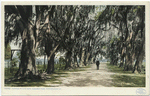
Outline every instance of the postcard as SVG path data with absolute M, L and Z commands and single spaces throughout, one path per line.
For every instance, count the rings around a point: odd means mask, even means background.
M 130 2 L 122 1 L 80 1 L 41 1 L 10 1 L 5 2 L 3 1 L 1 5 L 1 53 L 1 90 L 2 95 L 150 95 L 149 84 L 149 72 L 150 67 L 149 65 L 150 61 L 149 57 L 150 51 L 149 17 L 150 15 L 149 8 L 150 10 L 149 2 L 143 1 Z

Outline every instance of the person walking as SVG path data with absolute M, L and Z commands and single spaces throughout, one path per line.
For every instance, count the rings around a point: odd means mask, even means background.
M 99 69 L 99 65 L 100 65 L 99 61 L 96 61 L 97 69 L 98 71 Z

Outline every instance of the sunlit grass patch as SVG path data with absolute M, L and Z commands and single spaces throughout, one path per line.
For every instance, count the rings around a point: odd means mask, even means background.
M 113 78 L 112 82 L 113 80 L 113 86 L 118 87 L 145 87 L 145 74 L 136 74 L 131 72 L 133 71 L 123 71 L 123 68 L 119 68 L 118 66 L 114 66 L 114 65 L 107 64 L 108 69 L 112 72 L 114 72 L 117 74 L 110 76 Z
M 113 65 L 109 65 L 111 64 L 107 63 L 107 66 L 110 71 L 118 73 L 125 73 L 132 74 L 132 71 L 123 71 L 123 67 L 118 68 L 120 67 Z
M 145 77 L 132 76 L 122 75 L 112 75 L 113 79 L 113 86 L 118 87 L 145 87 Z
M 83 67 L 76 68 L 68 70 L 64 70 L 65 66 L 65 64 L 62 64 L 61 66 L 58 64 L 57 64 L 53 67 L 55 67 L 54 73 L 53 74 L 49 74 L 45 75 L 49 78 L 48 79 L 42 80 L 37 80 L 39 79 L 35 80 L 29 80 L 31 79 L 22 81 L 16 81 L 8 82 L 6 83 L 5 81 L 5 86 L 18 87 L 28 87 L 26 86 L 31 87 L 51 87 L 51 83 L 52 85 L 55 84 L 53 85 L 58 84 L 62 84 L 62 81 L 60 79 L 61 77 L 65 77 L 63 78 L 70 76 L 68 75 L 69 73 L 67 72 L 72 72 L 83 71 L 87 70 L 85 69 L 90 67 L 90 65 Z M 17 72 L 18 68 L 14 68 L 13 73 L 10 73 L 9 69 L 7 68 L 5 68 L 5 74 L 6 72 L 5 76 L 5 80 L 8 79 L 13 78 L 15 73 Z M 46 69 L 44 69 L 44 65 L 38 65 L 36 66 L 40 73 L 43 73 L 41 72 L 46 71 Z

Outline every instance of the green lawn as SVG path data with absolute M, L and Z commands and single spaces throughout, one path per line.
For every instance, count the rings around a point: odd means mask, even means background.
M 18 87 L 28 87 L 26 86 L 31 87 L 52 87 L 48 85 L 51 84 L 61 84 L 61 81 L 58 79 L 61 77 L 67 77 L 68 75 L 68 73 L 63 72 L 65 73 L 61 72 L 62 73 L 59 72 L 52 74 L 46 76 L 49 77 L 49 79 L 43 80 L 37 80 L 39 79 L 33 80 L 31 82 L 30 78 L 29 81 L 27 78 L 27 81 L 18 81 L 10 82 L 6 84 L 5 85 L 5 86 Z
M 5 74 L 4 72 L 5 76 L 4 75 L 5 78 L 6 79 L 13 78 L 15 74 L 19 68 L 15 67 L 11 69 L 9 68 L 5 68 Z M 11 70 L 13 71 L 10 71 Z
M 62 77 L 67 77 L 68 75 L 67 71 L 68 72 L 84 71 L 86 67 L 87 68 L 91 67 L 90 66 L 82 67 L 68 70 L 64 70 L 65 65 L 63 65 L 62 63 L 61 68 L 59 64 L 55 64 L 55 67 L 54 65 L 55 70 L 53 74 L 49 74 L 46 76 L 50 78 L 49 79 L 43 80 L 31 80 L 33 81 L 29 80 L 25 81 L 19 81 L 9 82 L 6 84 L 5 82 L 5 86 L 17 87 L 21 86 L 19 87 L 28 87 L 26 86 L 33 87 L 51 87 L 50 84 L 60 84 L 62 83 L 59 78 Z M 5 68 L 5 74 L 6 72 L 5 77 L 5 79 L 8 79 L 13 77 L 16 72 L 17 72 L 18 68 L 14 68 L 13 74 L 12 72 L 11 74 L 8 68 Z M 38 70 L 42 70 L 46 71 L 45 70 L 43 65 L 38 65 L 40 66 L 37 65 Z
M 107 64 L 108 69 L 112 72 L 116 73 L 116 74 L 111 76 L 113 79 L 113 86 L 118 87 L 145 87 L 145 74 L 141 73 L 141 74 L 136 73 L 132 73 L 132 71 L 123 71 L 123 68 L 119 68 L 118 66 L 114 66 L 109 64 Z

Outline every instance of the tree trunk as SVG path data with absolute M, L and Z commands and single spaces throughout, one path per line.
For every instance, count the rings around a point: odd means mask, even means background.
M 121 55 L 121 59 L 119 67 L 123 67 L 124 61 L 124 55 L 125 54 Z
M 81 66 L 81 62 L 82 54 L 82 48 L 80 48 L 79 55 L 79 62 Z
M 45 58 L 46 58 L 44 54 L 44 71 L 46 67 L 45 62 Z
M 55 54 L 53 54 L 51 58 L 52 60 L 52 73 L 54 73 L 54 62 Z
M 82 55 L 80 63 L 81 67 L 84 66 L 84 59 L 85 55 L 84 57 L 85 53 L 85 49 L 83 47 L 82 50 Z
M 128 47 L 125 48 L 127 48 L 126 55 L 125 59 L 126 58 L 125 66 L 124 70 L 127 71 L 132 71 L 133 69 L 134 57 L 134 53 L 131 49 L 131 44 L 129 44 Z
M 124 71 L 129 71 L 133 70 L 133 66 L 132 57 L 133 53 L 132 55 L 130 44 L 126 46 L 129 46 L 127 47 L 126 47 L 126 51 L 125 62 Z
M 47 73 L 50 74 L 54 72 L 54 59 L 55 55 L 53 53 L 50 57 L 50 53 L 48 56 L 48 60 Z
M 47 74 L 51 74 L 52 73 L 52 69 L 53 59 L 53 54 L 51 53 L 52 47 L 52 41 L 47 41 L 49 40 L 45 41 L 46 45 L 45 43 L 45 53 L 47 54 L 48 62 L 47 69 L 46 70 Z
M 28 75 L 36 75 L 36 71 L 35 58 L 35 42 L 34 31 L 32 26 L 29 22 L 28 24 L 28 28 L 23 31 L 22 38 L 22 43 L 21 58 L 21 64 L 19 65 L 19 69 L 15 75 L 15 77 L 22 76 L 20 77 L 24 77 Z
M 96 57 L 96 55 L 94 55 L 93 59 L 93 63 L 95 63 Z
M 91 64 L 93 63 L 92 60 L 93 62 L 92 58 L 92 54 L 91 53 L 88 60 L 90 65 Z
M 139 64 L 139 60 L 137 59 L 134 66 L 132 73 L 133 73 L 139 68 L 137 68 Z
M 89 64 L 89 59 L 90 55 L 89 51 L 86 58 L 86 64 Z
M 130 64 L 129 59 L 129 54 L 127 53 L 126 52 L 125 61 L 124 71 L 129 71 L 129 62 Z
M 49 40 L 48 40 L 46 41 L 45 42 L 45 52 L 47 55 L 48 59 L 48 63 L 47 70 L 46 70 L 48 74 L 50 74 L 54 72 L 54 62 L 55 52 L 57 49 L 59 45 L 58 43 L 56 46 L 52 46 L 53 42 Z
M 72 67 L 71 66 L 71 60 L 72 52 L 70 51 L 68 51 L 66 57 L 66 62 L 65 69 Z
M 132 73 L 135 73 L 133 72 L 138 71 L 139 74 L 141 71 L 141 67 L 143 60 L 144 56 L 141 51 L 140 53 L 139 51 L 139 54 L 136 59 L 136 60 Z
M 93 63 L 94 57 L 92 57 L 91 62 L 92 65 L 94 62 Z
M 51 68 L 52 70 L 52 60 L 49 54 L 48 56 L 47 54 L 48 60 L 47 71 L 46 69 L 47 73 L 47 74 L 51 74 L 52 73 Z
M 84 61 L 83 62 L 85 67 L 87 64 L 86 59 L 87 55 L 86 57 L 87 53 L 85 49 L 84 54 Z
M 74 55 L 74 67 L 79 67 L 77 60 L 77 57 L 75 53 Z

